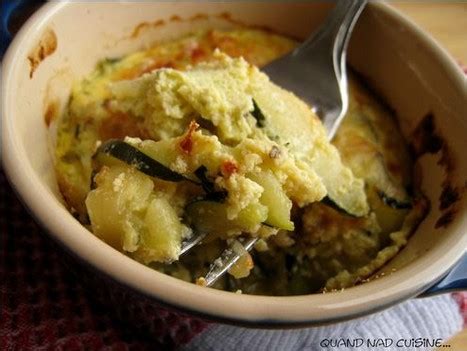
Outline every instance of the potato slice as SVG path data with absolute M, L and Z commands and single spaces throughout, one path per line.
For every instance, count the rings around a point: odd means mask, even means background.
M 153 197 L 146 212 L 145 219 L 146 230 L 142 234 L 140 247 L 136 253 L 136 257 L 145 263 L 154 261 L 163 262 L 169 262 L 178 259 L 181 249 L 181 243 L 183 238 L 189 234 L 190 230 L 180 222 L 176 212 L 165 197 Z
M 177 215 L 176 211 L 165 197 L 159 196 L 154 192 L 154 184 L 151 178 L 128 166 L 114 166 L 110 167 L 103 167 L 95 179 L 97 187 L 88 194 L 86 204 L 93 231 L 97 236 L 118 250 L 129 252 L 138 260 L 146 264 L 154 261 L 163 262 L 177 260 L 180 253 L 182 239 L 190 234 L 190 229 L 183 225 Z
M 292 207 L 292 201 L 287 196 L 283 190 L 281 185 L 275 176 L 269 171 L 262 171 L 264 172 L 248 174 L 248 177 L 263 187 L 264 190 L 259 201 L 268 208 L 268 215 L 265 223 L 274 227 L 290 231 L 294 230 L 294 223 L 290 220 L 290 215 Z
M 148 205 L 148 200 L 154 185 L 150 178 L 128 166 L 115 166 L 113 167 L 103 167 L 95 179 L 97 187 L 89 193 L 86 199 L 86 205 L 94 234 L 118 250 L 122 250 L 131 252 L 136 250 L 138 245 L 140 228 L 143 224 L 142 217 Z

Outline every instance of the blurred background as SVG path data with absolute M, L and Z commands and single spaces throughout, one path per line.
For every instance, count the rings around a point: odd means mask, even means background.
M 423 29 L 427 31 L 438 41 L 459 61 L 467 65 L 467 42 L 465 33 L 467 33 L 467 1 L 387 1 L 402 12 L 416 23 Z M 43 0 L 1 0 L 2 25 L 1 40 L 1 52 L 3 53 L 6 48 L 11 37 L 20 28 L 22 23 L 36 10 L 46 1 Z

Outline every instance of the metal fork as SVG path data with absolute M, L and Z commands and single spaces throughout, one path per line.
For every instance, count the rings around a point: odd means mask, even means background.
M 321 119 L 327 131 L 329 139 L 333 137 L 348 107 L 347 77 L 346 70 L 346 49 L 354 26 L 359 16 L 367 3 L 367 0 L 339 0 L 322 26 L 315 32 L 301 45 L 291 53 L 274 61 L 262 69 L 270 78 L 274 82 L 284 88 L 293 92 L 309 104 Z M 211 265 L 207 274 L 204 278 L 204 285 L 210 286 L 230 269 L 242 255 L 230 245 Z M 195 235 L 192 239 L 184 243 L 182 247 L 183 254 L 203 240 L 204 235 Z M 239 238 L 238 240 L 246 251 L 250 251 L 260 238 Z

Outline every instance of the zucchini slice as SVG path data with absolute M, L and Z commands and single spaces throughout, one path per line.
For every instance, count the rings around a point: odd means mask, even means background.
M 203 199 L 218 202 L 224 202 L 228 195 L 227 191 L 224 190 L 218 191 L 215 190 L 214 182 L 208 179 L 207 174 L 207 168 L 203 165 L 196 169 L 194 173 L 201 183 L 202 188 L 207 193 Z
M 127 165 L 135 167 L 139 171 L 149 176 L 172 182 L 188 181 L 201 186 L 206 193 L 204 199 L 219 202 L 223 202 L 228 195 L 226 191 L 216 191 L 213 182 L 207 178 L 206 174 L 207 170 L 206 166 L 201 166 L 194 172 L 199 181 L 198 182 L 173 171 L 158 161 L 141 151 L 137 148 L 121 140 L 112 139 L 106 142 L 99 147 L 93 157 L 93 161 L 97 164 L 93 172 L 92 178 L 93 180 L 99 165 L 105 165 L 109 166 L 121 164 L 122 162 Z M 92 183 L 91 188 L 96 187 Z
M 320 179 L 327 191 L 328 196 L 337 204 L 347 212 L 357 216 L 364 216 L 369 212 L 369 208 L 364 190 L 364 182 L 360 179 L 355 177 L 348 167 L 344 166 L 336 148 L 329 143 L 325 130 L 322 124 L 307 104 L 302 101 L 293 94 L 281 88 L 266 80 L 258 80 L 253 96 L 263 115 L 267 117 L 267 122 L 263 129 L 266 135 L 275 135 L 279 144 L 286 145 L 289 151 L 295 158 L 308 164 Z
M 257 127 L 261 128 L 265 127 L 265 123 L 266 119 L 265 116 L 254 99 L 252 100 L 254 108 L 252 112 L 251 113 L 254 118 L 255 118 Z
M 403 201 L 396 198 L 391 197 L 382 191 L 378 190 L 377 192 L 384 204 L 394 209 L 400 209 L 398 210 L 406 209 L 410 209 L 413 207 L 412 206 L 411 202 L 407 201 Z
M 111 158 L 116 159 L 134 167 L 141 172 L 149 176 L 172 182 L 178 182 L 187 180 L 192 181 L 180 174 L 173 171 L 159 162 L 150 157 L 133 146 L 121 140 L 111 139 L 102 144 L 97 150 L 93 157 L 94 162 L 101 164 L 108 165 L 114 162 Z
M 382 233 L 391 233 L 402 228 L 404 220 L 412 208 L 412 204 L 409 202 L 400 202 L 393 198 L 387 197 L 387 195 L 375 188 L 368 189 L 368 197 L 372 210 L 375 214 L 382 231 Z
M 326 196 L 319 202 L 326 206 L 330 207 L 339 212 L 346 215 L 353 217 L 358 217 L 347 211 L 345 209 L 341 207 L 328 196 Z

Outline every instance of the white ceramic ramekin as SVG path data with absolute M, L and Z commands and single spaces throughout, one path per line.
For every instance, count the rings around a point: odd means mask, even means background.
M 431 211 L 401 253 L 384 268 L 385 276 L 341 292 L 289 297 L 250 296 L 204 288 L 169 277 L 134 261 L 102 242 L 77 222 L 64 207 L 55 181 L 51 151 L 53 140 L 44 120 L 63 108 L 70 90 L 71 83 L 89 73 L 99 59 L 122 55 L 161 39 L 171 38 L 198 27 L 231 27 L 238 21 L 248 24 L 267 26 L 279 32 L 303 38 L 320 23 L 330 6 L 311 2 L 290 3 L 264 2 L 123 2 L 55 2 L 46 4 L 25 25 L 17 35 L 4 58 L 2 84 L 2 135 L 4 168 L 12 185 L 31 212 L 53 238 L 99 276 L 103 275 L 122 286 L 128 293 L 139 294 L 155 305 L 162 305 L 200 315 L 209 319 L 254 326 L 294 326 L 338 321 L 374 312 L 419 294 L 431 286 L 450 270 L 464 253 L 467 245 L 467 215 L 465 193 L 467 173 L 467 97 L 465 77 L 454 61 L 429 37 L 405 18 L 385 4 L 372 2 L 364 12 L 356 28 L 350 45 L 349 62 L 396 112 L 403 132 L 410 141 L 416 127 L 430 113 L 434 118 L 436 138 L 443 141 L 441 151 L 420 157 L 419 163 L 423 178 L 423 188 L 431 202 Z M 448 185 L 457 195 L 440 205 Z

